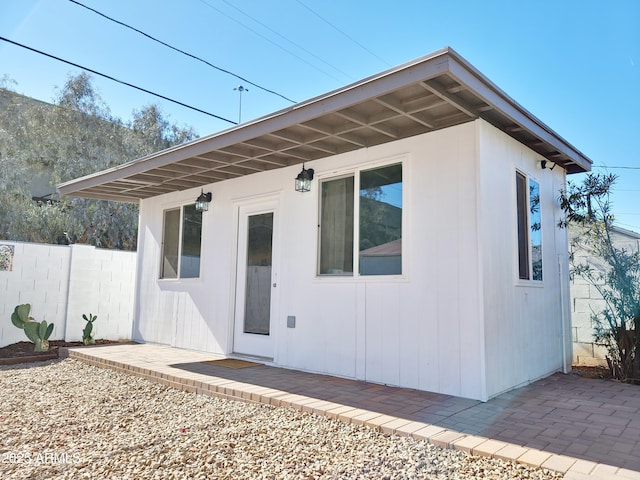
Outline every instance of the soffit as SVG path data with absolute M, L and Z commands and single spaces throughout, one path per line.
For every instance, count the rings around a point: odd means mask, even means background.
M 538 153 L 549 161 L 561 165 L 570 173 L 590 171 L 591 161 L 509 97 L 449 47 L 431 55 L 251 122 L 92 175 L 59 185 L 61 194 L 83 197 L 136 202 L 141 199 L 201 186 L 259 172 L 281 168 L 421 134 L 482 118 Z

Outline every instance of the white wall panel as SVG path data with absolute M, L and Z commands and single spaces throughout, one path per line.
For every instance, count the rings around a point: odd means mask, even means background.
M 481 214 L 485 324 L 487 391 L 489 398 L 518 385 L 524 384 L 562 369 L 563 308 L 558 267 L 558 255 L 565 259 L 567 254 L 566 239 L 556 226 L 559 209 L 557 204 L 558 188 L 564 181 L 564 171 L 560 168 L 541 170 L 538 164 L 542 157 L 488 124 L 479 121 L 480 137 Z M 518 280 L 515 188 L 515 173 L 517 169 L 540 184 L 542 222 L 543 282 L 528 282 Z
M 395 284 L 371 284 L 366 286 L 366 330 L 365 334 L 366 344 L 366 379 L 373 382 L 394 385 L 400 385 L 400 353 L 402 349 L 408 349 L 409 345 L 400 344 L 400 333 L 401 323 L 406 313 L 401 310 L 402 300 L 400 296 L 402 286 Z

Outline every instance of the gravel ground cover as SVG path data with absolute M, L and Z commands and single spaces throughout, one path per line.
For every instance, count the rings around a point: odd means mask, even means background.
M 0 478 L 5 479 L 261 479 L 418 479 L 560 479 L 563 475 L 492 459 L 469 456 L 462 452 L 441 449 L 426 442 L 383 434 L 366 427 L 360 427 L 289 409 L 231 401 L 178 391 L 137 377 L 87 365 L 71 358 L 31 364 L 0 367 Z

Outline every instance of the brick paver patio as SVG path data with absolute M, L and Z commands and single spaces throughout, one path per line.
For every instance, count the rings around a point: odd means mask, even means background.
M 234 369 L 202 362 L 219 358 L 215 355 L 156 345 L 119 345 L 113 346 L 69 349 L 69 355 L 89 363 L 120 370 L 188 391 L 292 407 L 348 422 L 370 425 L 384 432 L 423 438 L 437 445 L 463 450 L 476 455 L 487 455 L 564 472 L 567 480 L 603 478 L 640 479 L 640 387 L 609 381 L 587 379 L 572 375 L 558 374 L 502 395 L 485 403 L 451 396 L 375 384 L 261 365 L 242 369 Z

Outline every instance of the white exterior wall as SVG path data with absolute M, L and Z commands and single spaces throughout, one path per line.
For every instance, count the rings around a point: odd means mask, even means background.
M 484 400 L 512 386 L 557 370 L 561 363 L 558 321 L 549 319 L 560 311 L 554 242 L 558 241 L 546 215 L 553 187 L 540 177 L 543 196 L 545 274 L 545 288 L 515 287 L 515 223 L 509 219 L 515 161 L 529 165 L 528 157 L 534 154 L 481 120 L 406 139 L 305 164 L 316 171 L 311 193 L 300 194 L 293 187 L 300 165 L 213 184 L 203 189 L 213 193 L 213 203 L 203 217 L 203 248 L 200 280 L 159 280 L 163 210 L 193 202 L 200 192 L 199 188 L 144 200 L 141 205 L 138 301 L 133 339 L 223 354 L 232 353 L 238 207 L 267 198 L 278 200 L 277 233 L 274 239 L 274 270 L 277 287 L 273 289 L 275 320 L 272 333 L 276 341 L 273 363 L 281 366 Z M 319 181 L 348 173 L 360 167 L 403 161 L 403 275 L 399 277 L 317 277 Z M 546 177 L 565 181 L 558 167 Z M 286 328 L 288 315 L 296 316 L 296 328 Z M 485 368 L 498 369 L 490 373 L 490 385 L 486 384 Z M 542 301 L 552 298 L 556 302 L 549 310 Z M 497 284 L 484 295 L 481 290 L 492 282 Z M 513 252 L 514 258 L 505 259 L 505 252 Z M 539 329 L 538 320 L 550 324 Z
M 483 278 L 486 343 L 487 395 L 492 397 L 512 388 L 532 381 L 568 367 L 571 360 L 570 323 L 568 284 L 568 252 L 566 230 L 556 227 L 561 213 L 557 199 L 565 181 L 565 171 L 560 167 L 542 170 L 538 164 L 542 157 L 487 123 L 478 122 L 480 133 L 481 218 L 483 263 Z M 517 169 L 540 184 L 543 267 L 543 282 L 520 281 L 518 271 L 517 224 L 515 177 Z
M 0 347 L 21 341 L 28 341 L 24 332 L 13 325 L 10 318 L 17 304 L 31 303 L 31 316 L 38 321 L 44 320 L 55 325 L 50 338 L 71 341 L 80 341 L 85 323 L 81 315 L 92 313 L 99 316 L 94 325 L 95 338 L 118 340 L 131 338 L 135 285 L 136 253 L 130 252 L 97 249 L 91 246 L 79 245 L 64 246 L 6 241 L 0 243 L 14 245 L 15 251 L 12 271 L 0 271 Z

